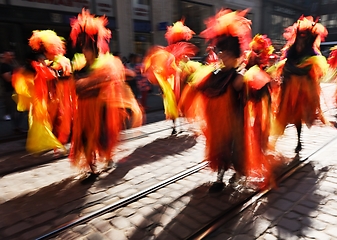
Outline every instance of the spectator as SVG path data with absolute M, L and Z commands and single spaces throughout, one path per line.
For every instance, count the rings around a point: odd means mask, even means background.
M 136 98 L 138 97 L 138 91 L 136 79 L 135 77 L 130 75 L 131 74 L 127 74 L 126 78 L 126 82 L 130 87 L 133 93 Z M 134 71 L 135 71 L 136 61 L 136 54 L 132 53 L 129 56 L 129 62 L 125 65 L 127 69 Z
M 3 117 L 4 120 L 9 121 L 13 117 L 13 113 L 15 108 L 15 104 L 12 98 L 12 95 L 14 91 L 14 89 L 12 85 L 12 79 L 13 67 L 12 65 L 14 57 L 14 53 L 10 50 L 6 50 L 3 54 L 2 65 L 1 63 L 0 70 L 1 82 L 3 89 L 3 96 L 5 108 L 5 114 Z
M 142 73 L 143 65 L 142 61 L 143 59 L 141 55 L 136 55 L 135 62 L 136 81 L 139 94 L 140 103 L 143 108 L 144 111 L 147 110 L 147 100 L 148 94 L 151 88 L 150 83 L 145 75 Z
M 15 53 L 11 50 L 4 50 L 2 60 L 0 67 L 0 78 L 2 86 L 3 92 L 3 96 L 5 107 L 5 114 L 2 118 L 6 121 L 12 120 L 13 130 L 16 132 L 27 132 L 20 128 L 21 123 L 23 118 L 23 112 L 18 112 L 16 108 L 16 104 L 12 97 L 13 93 L 15 93 L 14 87 L 12 85 L 12 75 L 14 70 L 17 66 L 17 63 L 15 59 Z

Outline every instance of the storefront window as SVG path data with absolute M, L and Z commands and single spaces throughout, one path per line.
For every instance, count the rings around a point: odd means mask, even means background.
M 271 39 L 279 41 L 284 41 L 283 35 L 284 31 L 284 29 L 292 25 L 295 21 L 293 18 L 273 14 L 271 17 L 272 21 L 272 25 L 269 34 Z
M 174 3 L 173 21 L 175 22 L 185 18 L 185 25 L 195 32 L 197 34 L 189 41 L 196 45 L 200 50 L 199 54 L 200 56 L 204 54 L 204 49 L 206 49 L 206 45 L 204 39 L 198 37 L 198 34 L 205 29 L 204 20 L 212 16 L 214 12 L 211 5 L 206 5 L 188 1 L 184 1 L 176 0 Z
M 206 5 L 194 3 L 186 1 L 181 1 L 181 14 L 180 18 L 185 18 L 185 24 L 195 32 L 198 34 L 205 29 L 205 27 L 204 20 L 208 18 L 213 15 L 212 7 L 210 5 Z M 179 20 L 181 19 L 175 19 L 177 20 L 175 21 Z
M 135 33 L 135 42 L 134 40 L 135 48 L 135 53 L 138 54 L 145 55 L 148 49 L 150 48 L 151 44 L 151 34 L 149 33 Z
M 137 3 L 140 4 L 145 5 L 149 5 L 149 0 L 137 0 Z
M 111 30 L 112 35 L 112 39 L 111 37 L 109 45 L 110 49 L 110 52 L 113 53 L 117 51 L 118 49 L 118 32 L 115 30 Z
M 144 55 L 150 47 L 152 44 L 152 37 L 151 30 L 152 32 L 152 27 L 150 19 L 150 0 L 133 0 L 132 3 L 133 8 L 133 12 L 134 36 L 134 46 L 135 52 L 133 53 Z

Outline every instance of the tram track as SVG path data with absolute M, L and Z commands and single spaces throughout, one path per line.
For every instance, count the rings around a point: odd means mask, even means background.
M 86 223 L 91 220 L 109 212 L 115 211 L 148 195 L 177 181 L 195 173 L 208 166 L 206 162 L 202 162 L 190 168 L 165 180 L 151 186 L 139 192 L 100 209 L 89 214 L 74 220 L 40 237 L 36 238 L 37 240 L 44 239 L 49 239 L 80 224 Z M 273 189 L 269 188 L 264 190 L 254 192 L 244 199 L 233 205 L 205 224 L 186 238 L 187 239 L 204 239 L 225 223 L 229 221 L 234 217 L 249 207 Z M 290 177 L 297 171 L 305 166 L 310 162 L 310 158 L 324 149 L 333 142 L 337 140 L 337 136 L 335 136 L 313 151 L 300 159 L 296 161 L 294 160 L 282 171 L 275 182 L 280 183 Z
M 255 203 L 260 199 L 270 192 L 273 188 L 270 187 L 264 190 L 258 191 L 254 193 L 250 196 L 242 201 L 236 204 L 231 208 L 223 212 L 209 222 L 197 231 L 190 235 L 186 240 L 197 240 L 206 239 L 209 235 L 222 226 L 227 223 L 239 214 Z M 285 169 L 277 179 L 277 183 L 279 184 L 289 178 L 296 172 L 310 163 L 310 159 L 315 155 L 324 150 L 329 145 L 337 140 L 337 136 L 335 136 L 319 148 L 315 150 L 307 156 L 302 158 L 298 161 L 294 161 L 290 164 L 288 168 Z
M 48 239 L 70 228 L 79 224 L 87 222 L 92 219 L 105 213 L 116 210 L 138 200 L 139 199 L 144 197 L 150 193 L 154 192 L 170 184 L 179 180 L 200 170 L 207 166 L 207 162 L 202 162 L 186 170 L 154 185 L 139 192 L 114 203 L 96 211 L 84 216 L 79 218 L 48 233 L 40 237 L 36 238 L 36 240 Z

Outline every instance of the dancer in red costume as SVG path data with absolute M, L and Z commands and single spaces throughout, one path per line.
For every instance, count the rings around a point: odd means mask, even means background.
M 315 120 L 320 120 L 324 125 L 328 123 L 324 117 L 320 105 L 320 92 L 321 94 L 320 81 L 325 74 L 328 67 L 325 57 L 321 55 L 319 50 L 320 42 L 326 37 L 328 32 L 323 25 L 314 21 L 311 16 L 307 17 L 301 16 L 296 23 L 286 29 L 286 33 L 284 35 L 288 41 L 283 50 L 283 56 L 284 60 L 279 63 L 273 75 L 277 75 L 282 77 L 280 99 L 280 103 L 275 121 L 276 121 L 274 132 L 277 135 L 282 135 L 285 129 L 288 124 L 295 124 L 297 131 L 298 141 L 295 150 L 297 153 L 302 149 L 301 138 L 302 123 L 305 123 L 309 128 L 314 124 Z
M 73 105 L 72 98 L 74 93 L 71 79 L 71 67 L 69 59 L 63 56 L 65 52 L 65 47 L 64 40 L 51 30 L 42 30 L 44 31 L 35 30 L 29 41 L 30 47 L 39 54 L 39 58 L 31 63 L 35 71 L 35 75 L 22 68 L 13 75 L 13 84 L 16 90 L 18 102 L 17 107 L 19 111 L 29 110 L 29 128 L 26 146 L 28 151 L 36 153 L 52 149 L 61 149 L 65 151 L 64 144 L 68 142 L 71 131 L 71 125 L 73 117 Z
M 328 57 L 327 60 L 328 66 L 329 64 L 328 70 L 325 76 L 323 77 L 322 82 L 328 83 L 332 83 L 332 82 L 336 83 L 337 77 L 337 45 L 331 48 L 330 47 L 330 52 Z M 337 102 L 337 89 L 334 95 L 335 101 L 336 104 Z
M 89 177 L 98 175 L 97 163 L 100 162 L 107 166 L 112 160 L 113 151 L 118 141 L 119 134 L 125 119 L 128 115 L 125 109 L 131 109 L 133 113 L 133 126 L 138 126 L 142 124 L 142 114 L 138 104 L 131 90 L 125 82 L 125 70 L 123 64 L 119 58 L 109 54 L 108 42 L 111 37 L 111 31 L 106 28 L 107 22 L 107 17 L 96 17 L 90 14 L 88 10 L 83 10 L 76 19 L 71 19 L 71 31 L 70 36 L 73 42 L 74 46 L 78 46 L 83 53 L 75 55 L 73 67 L 77 98 L 77 108 L 75 113 L 73 134 L 70 157 L 72 164 L 82 170 L 90 173 Z
M 179 106 L 189 120 L 196 120 L 201 123 L 202 131 L 206 138 L 206 158 L 212 170 L 218 171 L 217 181 L 210 187 L 210 192 L 219 191 L 224 188 L 223 178 L 225 171 L 229 168 L 233 166 L 236 172 L 236 178 L 245 175 L 244 156 L 244 150 L 243 125 L 244 127 L 242 92 L 244 82 L 243 75 L 237 72 L 238 62 L 242 55 L 248 48 L 249 43 L 251 40 L 251 22 L 245 18 L 246 11 L 241 11 L 221 10 L 213 17 L 206 21 L 207 29 L 203 31 L 200 35 L 206 39 L 212 47 L 215 47 L 219 61 L 217 64 L 201 65 L 190 77 L 189 85 L 184 88 Z
M 156 46 L 151 49 L 150 50 L 144 60 L 145 72 L 149 80 L 152 84 L 159 85 L 163 93 L 163 98 L 166 117 L 168 119 L 172 119 L 173 123 L 172 135 L 176 133 L 176 120 L 179 116 L 179 112 L 177 106 L 180 98 L 181 90 L 184 87 L 185 83 L 181 76 L 182 69 L 184 65 L 189 59 L 191 57 L 195 55 L 198 50 L 196 46 L 187 42 L 195 33 L 185 25 L 183 20 L 181 20 L 168 27 L 165 37 L 167 40 L 169 45 L 166 47 Z
M 269 144 L 270 129 L 272 117 L 271 78 L 264 70 L 268 67 L 270 57 L 274 50 L 270 40 L 267 36 L 258 34 L 253 39 L 249 45 L 250 49 L 246 52 L 244 61 L 241 67 L 245 67 L 240 71 L 245 72 L 244 77 L 244 90 L 243 94 L 244 106 L 244 132 L 245 154 L 245 174 L 247 178 L 246 182 L 252 186 L 260 188 L 264 188 L 274 184 L 273 172 L 277 158 L 272 155 L 270 150 L 273 149 Z

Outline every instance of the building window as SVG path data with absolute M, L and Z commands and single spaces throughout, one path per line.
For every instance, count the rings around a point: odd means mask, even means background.
M 328 19 L 328 15 L 326 14 L 324 15 L 322 15 L 320 19 L 321 25 L 322 23 L 325 27 L 327 25 Z
M 204 49 L 206 49 L 206 44 L 204 39 L 198 37 L 198 34 L 203 31 L 206 27 L 204 21 L 210 17 L 214 14 L 213 7 L 209 5 L 193 2 L 181 0 L 175 0 L 174 3 L 174 9 L 177 10 L 173 12 L 173 21 L 175 22 L 181 20 L 183 17 L 185 20 L 185 25 L 189 27 L 193 31 L 197 34 L 190 40 L 190 41 L 197 46 L 201 51 L 197 54 L 201 56 L 204 54 Z
M 137 0 L 137 3 L 140 4 L 145 5 L 149 5 L 149 0 Z
M 336 27 L 337 21 L 337 15 L 335 14 L 330 14 L 328 18 L 327 24 L 326 26 L 327 28 L 331 28 Z
M 208 18 L 212 15 L 212 7 L 208 5 L 199 4 L 185 1 L 181 1 L 181 16 L 179 16 L 179 19 L 175 19 L 176 22 L 182 18 L 185 18 L 185 25 L 192 29 L 196 34 L 198 34 L 205 29 L 205 27 L 204 20 Z
M 287 17 L 275 14 L 272 14 L 271 19 L 271 26 L 269 36 L 272 40 L 274 42 L 278 44 L 283 44 L 285 41 L 283 35 L 285 28 L 286 28 L 292 25 L 295 21 L 293 18 L 289 17 Z
M 138 54 L 145 55 L 147 50 L 151 47 L 152 44 L 151 35 L 150 33 L 137 33 L 136 31 L 135 36 L 134 43 L 135 49 L 135 53 Z

